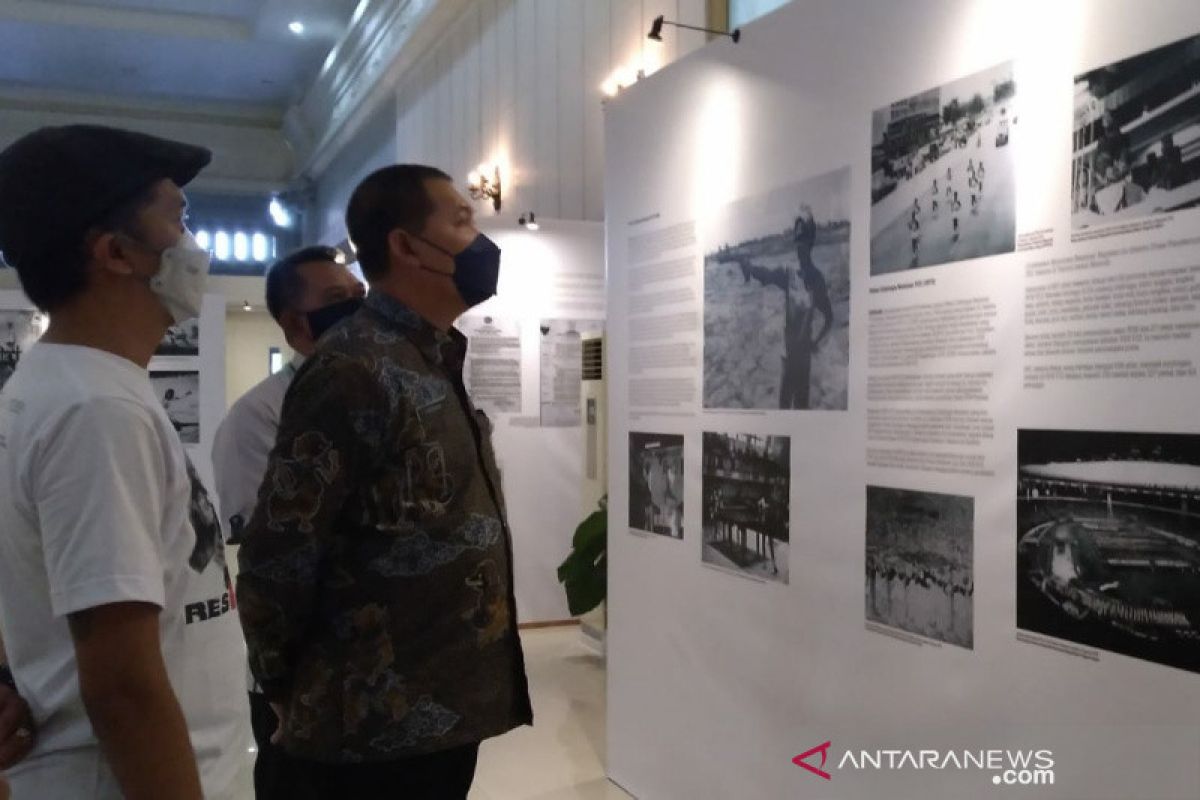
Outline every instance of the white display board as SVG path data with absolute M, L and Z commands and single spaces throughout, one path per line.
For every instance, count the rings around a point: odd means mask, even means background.
M 479 227 L 501 247 L 501 273 L 497 297 L 471 311 L 457 326 L 465 332 L 486 331 L 482 349 L 468 345 L 485 359 L 508 360 L 514 351 L 510 336 L 500 336 L 505 331 L 516 332 L 520 341 L 520 412 L 499 408 L 492 402 L 488 408 L 514 542 L 515 594 L 521 623 L 569 620 L 565 593 L 555 571 L 570 552 L 571 538 L 582 517 L 580 510 L 584 475 L 584 436 L 582 427 L 546 427 L 541 415 L 542 322 L 571 319 L 582 334 L 604 331 L 604 229 L 599 223 L 539 219 L 541 229 L 529 232 L 509 220 L 483 220 Z M 505 344 L 502 353 L 496 349 L 497 340 Z
M 200 317 L 170 329 L 149 365 L 151 381 L 159 398 L 163 400 L 169 390 L 175 397 L 164 404 L 184 443 L 190 459 L 216 502 L 215 484 L 212 469 L 212 444 L 217 428 L 225 414 L 225 343 L 226 297 L 218 294 L 205 294 Z
M 636 796 L 653 800 L 749 798 L 1197 798 L 1200 794 L 1200 384 L 1200 208 L 1200 38 L 1200 5 L 1193 2 L 953 0 L 805 0 L 744 27 L 740 45 L 722 39 L 641 82 L 606 105 L 610 503 L 608 752 L 610 776 Z M 680 477 L 648 454 L 667 446 Z

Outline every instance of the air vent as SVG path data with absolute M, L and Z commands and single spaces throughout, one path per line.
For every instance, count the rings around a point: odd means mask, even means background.
M 603 379 L 603 338 L 585 339 L 582 344 L 582 381 L 597 381 Z

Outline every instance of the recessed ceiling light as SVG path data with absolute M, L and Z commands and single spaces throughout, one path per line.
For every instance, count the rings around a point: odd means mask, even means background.
M 296 35 L 301 35 L 304 33 L 305 27 L 303 23 L 297 20 L 294 20 L 288 26 L 289 30 Z

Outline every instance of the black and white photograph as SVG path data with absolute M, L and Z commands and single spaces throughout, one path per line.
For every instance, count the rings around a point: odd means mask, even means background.
M 629 436 L 629 525 L 631 529 L 680 539 L 684 539 L 684 437 L 680 435 L 631 432 Z
M 1016 90 L 1011 61 L 898 101 L 872 112 L 872 141 L 871 276 L 1013 252 L 1016 239 L 1016 205 L 1013 137 L 1017 128 Z
M 21 356 L 42 335 L 44 318 L 38 312 L 30 310 L 0 310 L 0 390 L 4 386 L 15 371 Z
M 1019 430 L 1018 435 L 1017 625 L 1020 629 L 1193 672 L 1200 672 L 1200 435 L 1052 430 Z
M 708 226 L 704 275 L 704 369 L 703 406 L 710 409 L 846 410 L 849 357 L 850 255 L 850 168 L 846 167 L 730 204 L 715 215 Z
M 199 319 L 192 319 L 168 328 L 155 352 L 155 356 L 199 356 Z
M 199 397 L 199 371 L 157 371 L 150 374 L 150 381 L 156 395 L 164 407 L 169 418 L 184 444 L 198 444 L 200 440 Z
M 866 521 L 865 596 L 866 618 L 873 622 L 973 650 L 974 526 L 974 498 L 965 496 L 876 486 L 866 486 Z
M 1153 214 L 1195 207 L 1200 203 L 1200 36 L 1193 36 L 1075 76 L 1072 178 L 1072 222 L 1075 229 L 1120 222 Z
M 785 436 L 739 435 L 705 432 L 702 445 L 703 543 L 702 559 L 705 563 L 737 572 L 753 578 L 787 584 L 789 580 L 789 538 L 790 438 Z

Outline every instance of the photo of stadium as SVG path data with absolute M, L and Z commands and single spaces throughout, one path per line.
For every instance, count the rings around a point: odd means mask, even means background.
M 1200 435 L 1068 431 L 1020 430 L 1018 436 L 1018 527 L 1017 628 L 1189 671 L 1200 671 Z
M 1076 75 L 1074 86 L 1074 116 L 1072 178 L 1072 221 L 1075 228 L 1126 221 L 1153 214 L 1195 207 L 1200 203 L 1200 36 L 1194 36 Z

